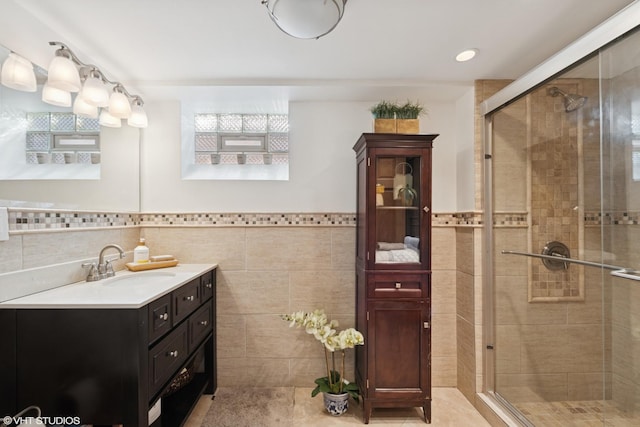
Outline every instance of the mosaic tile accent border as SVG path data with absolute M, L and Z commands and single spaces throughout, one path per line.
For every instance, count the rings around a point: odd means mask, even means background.
M 493 214 L 493 225 L 497 227 L 528 227 L 528 212 L 500 212 Z
M 8 208 L 9 231 L 16 231 L 62 230 L 67 229 L 79 229 L 113 227 L 135 227 L 139 226 L 139 218 L 137 213 L 111 213 L 61 211 L 34 209 L 18 209 Z
M 216 226 L 339 226 L 356 227 L 356 213 L 131 213 L 72 211 L 60 211 L 44 209 L 9 208 L 9 231 L 14 232 L 23 232 L 27 231 L 123 227 Z M 482 227 L 484 223 L 483 213 L 478 211 L 472 212 L 446 213 L 432 213 L 432 227 Z M 640 212 L 614 212 L 602 214 L 596 211 L 585 213 L 585 226 L 614 225 L 640 225 Z M 527 212 L 502 212 L 494 214 L 493 226 L 516 227 L 528 227 Z
M 479 227 L 484 224 L 483 213 L 481 212 L 471 212 L 449 213 L 434 213 L 432 215 L 432 227 L 439 227 L 464 226 Z
M 610 212 L 602 214 L 600 211 L 586 211 L 584 214 L 584 226 L 616 225 L 636 225 L 640 224 L 640 212 L 635 211 L 617 212 Z M 493 217 L 494 226 L 507 226 L 528 227 L 527 219 L 528 217 L 528 212 L 515 212 L 503 213 L 495 213 Z
M 189 213 L 185 214 L 175 213 L 144 213 L 140 215 L 140 226 L 267 226 L 356 226 L 356 215 L 352 213 Z
M 627 211 L 625 212 L 612 212 L 603 214 L 598 211 L 593 211 L 584 213 L 584 222 L 585 226 L 614 225 L 636 225 L 640 224 L 640 212 Z
M 342 226 L 355 227 L 356 217 L 354 213 L 127 213 L 59 211 L 42 209 L 8 208 L 9 216 L 9 232 L 56 231 L 74 229 L 101 228 L 141 227 L 200 226 L 298 226 L 327 226 L 331 227 Z

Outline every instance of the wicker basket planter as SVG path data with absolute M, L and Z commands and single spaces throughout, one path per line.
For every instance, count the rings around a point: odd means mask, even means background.
M 374 133 L 396 133 L 396 119 L 380 119 L 376 118 L 374 121 Z
M 396 133 L 401 134 L 418 134 L 420 129 L 419 123 L 419 119 L 396 119 Z

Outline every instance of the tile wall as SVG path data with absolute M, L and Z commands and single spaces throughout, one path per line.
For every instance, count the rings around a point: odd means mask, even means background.
M 290 329 L 279 314 L 322 308 L 343 327 L 354 326 L 354 278 L 355 216 L 351 214 L 129 214 L 86 212 L 62 212 L 10 208 L 10 241 L 0 243 L 0 276 L 18 270 L 96 257 L 100 249 L 107 244 L 116 242 L 131 252 L 139 236 L 145 237 L 152 255 L 171 254 L 184 263 L 218 263 L 218 357 L 220 386 L 309 386 L 324 370 L 323 350 L 317 342 L 300 330 Z M 433 217 L 432 383 L 434 387 L 457 385 L 458 359 L 462 353 L 466 364 L 471 363 L 466 352 L 459 352 L 456 331 L 461 320 L 457 315 L 459 280 L 472 278 L 468 255 L 474 253 L 463 248 L 482 222 L 478 213 L 436 213 Z M 348 367 L 353 368 L 353 354 L 348 354 Z M 83 272 L 79 270 L 77 280 L 82 280 Z M 459 261 L 461 254 L 468 260 Z

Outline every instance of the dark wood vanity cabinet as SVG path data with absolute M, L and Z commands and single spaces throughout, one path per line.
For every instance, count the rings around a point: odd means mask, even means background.
M 149 426 L 149 410 L 160 398 L 162 415 L 152 426 L 174 427 L 182 425 L 202 393 L 213 394 L 216 388 L 215 331 L 215 268 L 140 308 L 2 309 L 0 313 L 2 348 L 0 359 L 0 413 L 12 415 L 31 405 L 39 406 L 44 416 L 78 416 L 82 424 L 104 425 Z M 190 380 L 178 391 L 174 379 L 184 372 L 188 368 Z
M 433 141 L 438 135 L 376 134 L 364 133 L 358 140 L 355 146 L 357 169 L 356 281 L 356 328 L 364 334 L 365 345 L 356 347 L 356 378 L 363 398 L 364 422 L 368 423 L 374 407 L 423 407 L 425 423 L 431 420 L 431 322 L 430 318 L 431 286 L 431 155 Z

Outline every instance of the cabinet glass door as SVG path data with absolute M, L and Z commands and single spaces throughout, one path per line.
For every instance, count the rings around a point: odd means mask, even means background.
M 395 263 L 412 264 L 421 262 L 420 256 L 421 204 L 420 196 L 421 174 L 421 156 L 376 156 L 376 196 L 375 237 L 376 241 L 375 256 L 375 264 L 390 264 Z

